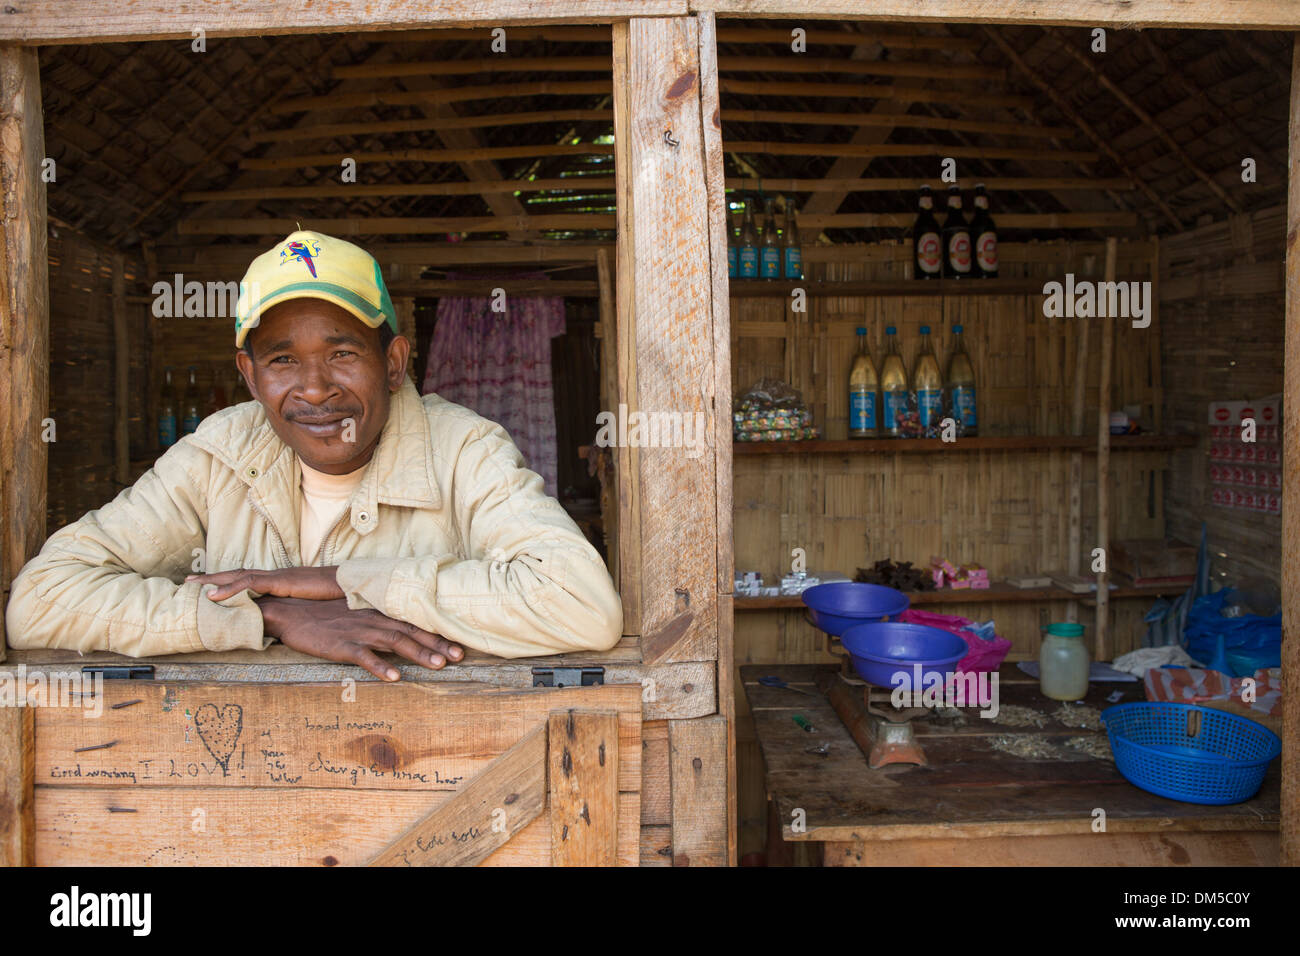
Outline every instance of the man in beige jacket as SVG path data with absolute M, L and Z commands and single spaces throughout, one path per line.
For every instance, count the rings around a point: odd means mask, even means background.
M 382 650 L 435 669 L 463 657 L 462 645 L 504 658 L 610 648 L 622 635 L 621 600 L 599 555 L 531 470 L 501 426 L 435 395 L 420 397 L 405 373 L 411 344 L 396 332 L 396 317 L 377 262 L 355 244 L 300 230 L 252 262 L 240 289 L 235 359 L 255 401 L 218 411 L 162 455 L 150 471 L 108 504 L 55 533 L 13 581 L 6 619 L 10 646 L 106 650 L 137 657 L 185 652 L 264 648 L 273 640 L 324 659 L 354 663 L 387 680 L 399 679 L 398 670 L 375 654 Z

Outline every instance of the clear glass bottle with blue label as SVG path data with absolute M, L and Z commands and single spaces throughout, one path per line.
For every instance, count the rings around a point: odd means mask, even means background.
M 760 251 L 760 276 L 765 279 L 780 279 L 781 249 L 774 208 L 774 199 L 768 198 L 765 204 L 765 220 Z
M 747 201 L 745 206 L 738 250 L 738 265 L 739 279 L 753 279 L 758 277 L 759 271 L 759 248 L 758 235 L 754 220 L 752 209 L 752 202 Z
M 158 425 L 159 447 L 163 449 L 169 448 L 176 443 L 178 436 L 178 410 L 176 393 L 172 378 L 172 369 L 168 367 L 164 369 L 165 379 L 160 398 Z
M 943 417 L 942 408 L 943 381 L 930 338 L 930 326 L 920 326 L 921 343 L 913 375 L 919 421 L 924 434 L 930 434 L 931 430 L 937 430 Z
M 961 433 L 968 436 L 977 434 L 976 391 L 976 382 L 972 363 L 963 341 L 963 325 L 953 325 L 954 341 L 953 352 L 949 359 L 946 380 L 946 386 L 949 392 L 949 403 L 952 415 L 961 427 Z
M 793 200 L 786 202 L 786 212 L 785 225 L 782 238 L 783 246 L 783 276 L 787 279 L 800 279 L 804 277 L 802 261 L 802 252 L 796 218 L 796 208 Z
M 879 383 L 875 365 L 870 355 L 866 335 L 866 327 L 858 327 L 856 331 L 858 344 L 851 368 L 849 379 L 849 437 L 854 438 L 876 438 L 879 422 Z
M 896 336 L 896 328 L 890 325 L 886 330 L 885 354 L 881 364 L 879 377 L 882 397 L 882 422 L 880 428 L 881 434 L 886 437 L 899 437 L 902 433 L 902 421 L 908 410 L 908 379 Z

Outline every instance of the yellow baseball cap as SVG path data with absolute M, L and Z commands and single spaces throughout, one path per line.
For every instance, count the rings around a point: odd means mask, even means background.
M 395 311 L 377 261 L 362 248 L 347 241 L 311 231 L 301 230 L 292 233 L 285 239 L 253 260 L 240 284 L 236 326 L 236 348 L 242 348 L 249 330 L 257 326 L 264 311 L 279 303 L 296 298 L 319 298 L 335 303 L 373 329 L 386 321 L 394 333 L 398 332 Z

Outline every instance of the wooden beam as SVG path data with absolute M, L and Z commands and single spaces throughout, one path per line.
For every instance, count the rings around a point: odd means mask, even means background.
M 1000 123 L 977 120 L 951 119 L 947 117 L 900 112 L 878 111 L 851 113 L 840 113 L 812 111 L 742 110 L 728 107 L 722 110 L 722 122 L 773 123 L 801 125 L 862 126 L 913 129 L 933 129 L 1030 138 L 1055 138 L 1074 135 L 1077 131 L 1072 128 L 1056 127 L 1041 127 L 1019 123 Z
M 719 80 L 721 93 L 765 97 L 785 95 L 825 98 L 883 99 L 898 102 L 930 102 L 951 103 L 958 94 L 953 88 L 932 88 L 907 85 L 842 83 L 815 81 L 791 81 L 745 80 L 724 77 Z M 1022 107 L 1033 105 L 1033 98 L 1022 95 L 980 91 L 979 103 L 983 106 Z
M 546 123 L 566 123 L 583 121 L 612 120 L 612 111 L 605 109 L 565 109 L 561 110 L 509 113 L 492 113 L 468 116 L 441 116 L 435 119 L 428 119 L 320 124 L 282 130 L 269 130 L 252 133 L 249 138 L 255 142 L 281 142 L 368 136 L 401 132 L 435 132 L 446 129 L 468 129 L 517 125 L 536 125 Z
M 744 72 L 834 74 L 860 74 L 906 78 L 965 80 L 1005 80 L 1005 71 L 1000 68 L 977 64 L 907 62 L 866 59 L 857 60 L 827 57 L 813 57 L 802 54 L 797 56 L 719 56 L 719 70 L 723 73 Z
M 1234 212 L 1242 212 L 1242 205 L 1234 199 L 1207 173 L 1199 165 L 1160 123 L 1099 69 L 1083 52 L 1077 49 L 1058 33 L 1052 32 L 1059 46 L 1085 70 L 1101 87 L 1106 90 L 1146 126 L 1168 145 L 1190 171 L 1199 178 Z
M 515 230 L 535 232 L 546 230 L 613 230 L 616 217 L 606 214 L 534 215 L 430 218 L 363 218 L 319 219 L 304 217 L 297 219 L 182 219 L 177 224 L 179 235 L 284 235 L 295 230 L 300 222 L 306 228 L 318 229 L 333 235 L 379 235 L 504 232 Z
M 915 192 L 922 185 L 935 185 L 935 178 L 889 177 L 876 178 L 830 177 L 824 179 L 728 177 L 726 187 L 733 190 L 779 192 L 873 192 L 904 193 Z M 1089 178 L 983 177 L 959 177 L 956 183 L 961 189 L 972 189 L 977 182 L 982 183 L 991 191 L 1093 191 L 1101 189 L 1130 190 L 1135 188 L 1133 181 L 1127 178 Z
M 1058 111 L 1083 132 L 1118 168 L 1132 179 L 1134 183 L 1166 216 L 1177 229 L 1182 230 L 1182 223 L 1160 195 L 1132 171 L 1128 165 L 1110 144 L 1108 139 L 1096 131 L 1069 102 L 1056 86 L 1046 81 L 1022 59 L 1018 53 L 996 31 L 985 29 L 984 33 L 1020 71 L 1027 79 L 1050 99 Z
M 368 866 L 473 866 L 480 863 L 543 812 L 546 808 L 547 724 L 538 725 L 513 746 L 495 759 L 453 796 L 407 830 L 390 845 L 369 861 Z
M 472 160 L 487 160 L 557 156 L 590 155 L 613 155 L 613 144 L 581 143 L 567 144 L 445 149 L 409 149 L 379 152 L 339 152 L 268 158 L 252 158 L 240 160 L 240 169 L 254 170 L 291 169 L 325 166 L 339 167 L 344 159 L 351 158 L 359 164 L 409 162 L 432 163 L 459 163 Z
M 593 713 L 570 710 L 551 714 L 548 720 L 549 805 L 551 832 L 551 861 L 553 866 L 613 866 L 617 864 L 617 827 L 619 792 L 617 771 L 619 739 L 618 716 L 614 713 Z
M 600 249 L 613 248 L 613 242 L 535 239 L 526 243 L 506 240 L 479 240 L 467 242 L 409 243 L 367 243 L 367 249 L 378 261 L 426 267 L 473 264 L 593 264 Z M 148 273 L 169 277 L 178 272 L 200 275 L 237 271 L 241 274 L 255 257 L 266 250 L 260 243 L 166 247 L 161 253 L 167 257 Z
M 511 230 L 538 232 L 546 230 L 614 230 L 617 216 L 605 213 L 563 213 L 547 215 L 422 218 L 373 218 L 355 217 L 331 219 L 181 219 L 177 224 L 179 235 L 282 235 L 292 231 L 300 224 L 335 235 L 382 235 L 501 232 Z M 1112 213 L 1060 213 L 1000 214 L 997 222 L 1003 229 L 1067 229 L 1130 228 L 1138 222 L 1134 213 L 1116 212 Z M 820 230 L 831 228 L 852 229 L 909 227 L 915 216 L 910 213 L 845 213 L 847 214 L 800 215 L 800 228 Z
M 978 49 L 978 43 L 968 38 L 924 35 L 909 33 L 847 31 L 822 28 L 810 24 L 805 26 L 807 45 L 812 46 L 855 46 L 877 44 L 890 49 L 923 49 L 972 52 Z M 716 28 L 716 43 L 735 44 L 790 44 L 792 34 L 788 29 L 762 27 L 747 25 L 742 27 L 726 25 Z
M 1104 561 L 1103 570 L 1096 572 L 1097 588 L 1095 610 L 1094 648 L 1095 660 L 1108 662 L 1111 658 L 1109 630 L 1109 585 L 1108 561 L 1110 510 L 1110 397 L 1116 317 L 1109 316 L 1101 320 L 1100 370 L 1098 391 L 1099 401 L 1097 435 L 1097 539 L 1095 547 L 1101 549 Z M 1117 240 L 1112 237 L 1107 239 L 1104 278 L 1106 282 L 1115 282 L 1117 263 Z
M 880 144 L 834 143 L 800 143 L 785 141 L 740 141 L 728 140 L 725 145 L 727 153 L 755 153 L 773 155 L 880 157 L 951 157 L 964 159 L 1074 162 L 1093 163 L 1099 159 L 1095 152 L 1050 150 L 1039 148 L 973 147 L 934 143 Z
M 369 78 L 424 77 L 470 75 L 477 76 L 494 72 L 524 73 L 557 72 L 569 73 L 592 72 L 608 74 L 611 64 L 608 56 L 585 56 L 559 55 L 547 57 L 517 57 L 498 54 L 482 58 L 424 61 L 400 61 L 382 64 L 364 64 L 334 67 L 333 74 L 336 78 Z
M 751 20 L 764 17 L 786 19 L 796 12 L 804 18 L 921 23 L 967 23 L 1028 24 L 1091 27 L 1101 24 L 1111 28 L 1141 28 L 1160 27 L 1198 29 L 1253 30 L 1300 28 L 1300 10 L 1288 0 L 1237 0 L 1229 5 L 1217 0 L 1105 0 L 1036 0 L 1030 4 L 1019 0 L 875 0 L 868 6 L 857 0 L 785 0 L 690 0 L 691 12 L 712 11 L 721 16 L 741 16 Z
M 45 155 L 38 58 L 36 50 L 0 45 L 0 195 L 3 199 L 3 218 L 0 233 L 0 593 L 7 597 L 11 580 L 45 542 L 48 448 L 43 438 L 43 420 L 48 416 L 49 384 L 49 304 L 46 195 L 40 172 Z
M 282 199 L 316 199 L 403 196 L 455 196 L 521 192 L 525 193 L 578 191 L 587 192 L 610 190 L 614 188 L 614 176 L 598 176 L 527 180 L 475 180 L 466 182 L 354 184 L 331 183 L 307 186 L 275 186 L 188 192 L 181 196 L 187 202 Z
M 468 279 L 446 280 L 396 279 L 387 286 L 392 297 L 489 296 L 497 289 L 503 289 L 508 296 L 560 296 L 574 298 L 597 298 L 599 294 L 597 283 L 591 280 L 551 280 Z
M 584 81 L 544 81 L 523 83 L 488 85 L 475 85 L 426 91 L 412 91 L 404 92 L 389 90 L 349 93 L 340 93 L 298 98 L 279 103 L 268 111 L 274 114 L 326 110 L 330 111 L 370 107 L 431 104 L 542 95 L 566 95 L 609 94 L 611 87 L 607 79 Z
M 1288 188 L 1285 263 L 1286 280 L 1284 358 L 1283 465 L 1285 474 L 1300 475 L 1300 35 L 1293 40 L 1292 75 L 1290 90 Z M 1287 481 L 1282 488 L 1282 541 L 1281 582 L 1283 613 L 1282 665 L 1290 674 L 1300 674 L 1300 482 Z M 1283 718 L 1281 855 L 1283 866 L 1300 866 L 1300 694 L 1291 694 L 1283 697 Z
M 98 0 L 32 0 L 0 20 L 0 42 L 39 44 L 79 42 L 121 42 L 164 39 L 192 39 L 192 30 L 201 24 L 209 38 L 256 35 L 314 34 L 357 30 L 405 30 L 443 26 L 482 27 L 485 46 L 490 39 L 486 29 L 518 23 L 535 25 L 552 21 L 567 24 L 599 23 L 627 17 L 658 16 L 684 16 L 689 13 L 685 0 L 494 0 L 480 3 L 463 0 L 396 0 L 377 8 L 372 0 L 337 0 L 328 4 L 299 0 L 272 9 L 260 0 L 207 0 L 199 6 L 174 4 L 171 0 L 125 0 L 107 5 Z

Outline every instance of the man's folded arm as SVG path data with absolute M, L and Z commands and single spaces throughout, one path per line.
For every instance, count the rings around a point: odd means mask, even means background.
M 261 612 L 246 591 L 219 605 L 202 597 L 203 585 L 178 583 L 192 567 L 196 550 L 205 547 L 206 492 L 185 467 L 188 457 L 204 454 L 182 442 L 165 453 L 150 471 L 111 502 L 56 532 L 14 579 L 6 612 L 7 640 L 11 647 L 110 651 L 136 657 L 199 651 L 264 648 Z
M 372 608 L 471 648 L 507 658 L 610 649 L 620 640 L 623 625 L 621 600 L 603 561 L 559 503 L 545 494 L 541 477 L 523 467 L 522 456 L 499 425 L 478 428 L 459 451 L 454 476 L 455 515 L 470 559 L 449 554 L 397 559 L 357 559 L 341 562 L 336 576 L 351 608 Z

